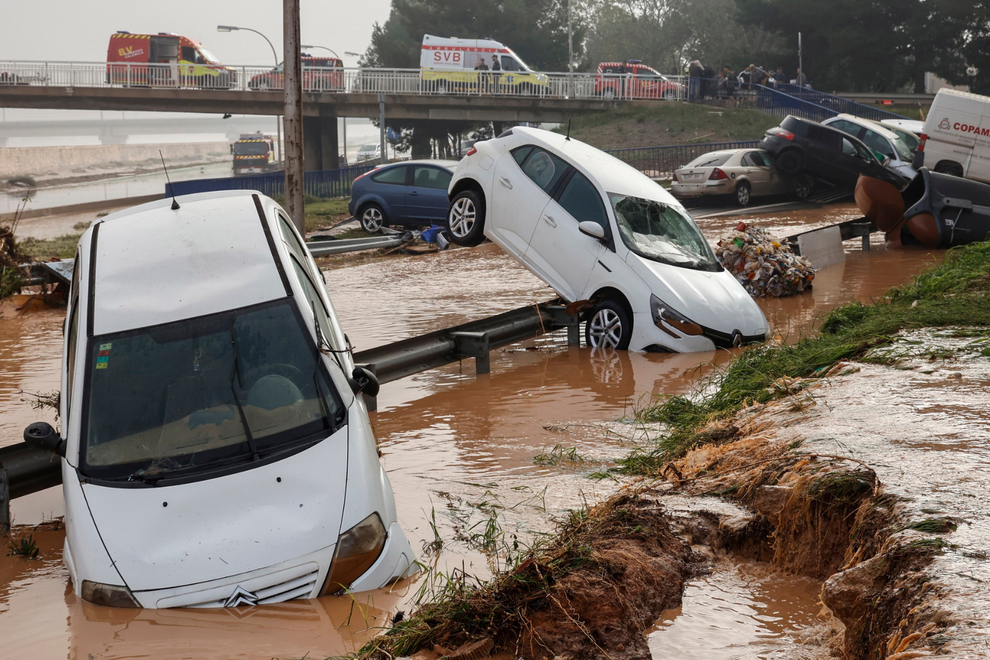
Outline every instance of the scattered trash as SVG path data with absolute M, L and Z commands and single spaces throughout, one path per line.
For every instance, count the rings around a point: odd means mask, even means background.
M 809 287 L 815 275 L 815 270 L 807 260 L 793 253 L 792 249 L 782 240 L 771 235 L 764 229 L 740 223 L 732 235 L 719 241 L 715 253 L 723 267 L 734 275 L 752 297 L 785 297 L 797 294 Z
M 446 227 L 439 225 L 432 225 L 432 226 L 422 231 L 421 236 L 422 240 L 428 243 L 435 244 L 441 251 L 447 248 L 449 241 L 443 234 L 446 229 Z

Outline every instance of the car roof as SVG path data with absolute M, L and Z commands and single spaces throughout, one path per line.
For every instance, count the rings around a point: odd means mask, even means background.
M 835 117 L 825 121 L 831 121 L 834 119 L 842 119 L 873 130 L 887 138 L 895 141 L 899 136 L 881 123 L 849 114 L 845 113 L 841 113 Z
M 447 169 L 451 171 L 457 166 L 458 162 L 454 160 L 432 159 L 419 159 L 415 160 L 409 160 L 386 164 L 378 166 L 376 169 L 383 169 L 397 166 L 410 165 L 429 165 L 436 166 Z
M 655 200 L 660 200 L 670 204 L 679 204 L 665 189 L 641 172 L 624 162 L 590 145 L 558 133 L 527 127 L 513 127 L 513 134 L 519 134 L 526 137 L 526 142 L 547 148 L 561 155 L 579 170 L 595 179 L 606 193 L 615 193 Z
M 80 241 L 80 249 L 91 253 L 95 234 L 95 255 L 89 253 L 88 264 L 95 257 L 95 280 L 90 279 L 94 334 L 104 334 L 146 327 L 215 313 L 285 297 L 286 292 L 253 195 L 262 195 L 255 191 L 220 191 L 176 197 L 180 209 L 171 210 L 172 199 L 163 199 L 109 215 L 88 230 Z M 274 202 L 262 196 L 264 206 L 271 208 Z

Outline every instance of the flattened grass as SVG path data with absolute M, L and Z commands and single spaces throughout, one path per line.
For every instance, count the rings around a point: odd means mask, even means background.
M 778 379 L 820 376 L 838 362 L 863 358 L 870 350 L 890 343 L 896 334 L 903 330 L 952 326 L 990 327 L 990 241 L 950 250 L 943 263 L 916 277 L 911 284 L 892 289 L 884 299 L 872 304 L 852 303 L 836 309 L 827 316 L 818 333 L 790 346 L 764 346 L 748 350 L 724 369 L 714 375 L 705 390 L 707 394 L 694 398 L 678 396 L 664 398 L 639 414 L 644 421 L 664 423 L 667 428 L 652 448 L 635 452 L 621 462 L 623 472 L 638 474 L 655 474 L 668 460 L 681 456 L 704 439 L 700 433 L 706 424 L 732 414 L 752 403 L 762 403 L 779 396 L 780 391 L 772 386 Z

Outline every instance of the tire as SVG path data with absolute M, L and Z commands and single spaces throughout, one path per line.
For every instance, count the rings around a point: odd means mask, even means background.
M 798 200 L 808 199 L 813 191 L 814 187 L 814 180 L 810 175 L 804 174 L 806 175 L 801 175 L 795 180 L 794 193 Z
M 369 233 L 378 233 L 382 227 L 387 224 L 387 218 L 382 208 L 378 204 L 370 203 L 361 208 L 359 218 L 362 229 Z
M 478 194 L 472 190 L 466 190 L 457 194 L 450 203 L 447 215 L 447 225 L 452 242 L 461 246 L 472 247 L 481 244 L 484 240 L 485 208 Z
M 627 350 L 631 339 L 632 323 L 630 316 L 624 307 L 615 300 L 610 298 L 602 300 L 595 305 L 585 324 L 585 338 L 587 346 L 595 348 L 609 348 L 617 350 Z
M 615 99 L 616 93 L 614 88 L 609 87 L 602 91 L 602 97 L 604 100 L 611 101 Z
M 269 79 L 263 78 L 258 81 L 255 85 L 254 89 L 261 91 L 266 91 L 270 89 L 271 85 Z
M 536 93 L 532 86 L 528 83 L 524 83 L 519 86 L 519 94 L 522 96 L 532 96 Z
M 934 172 L 946 174 L 958 177 L 963 177 L 963 168 L 957 163 L 950 161 L 942 161 L 937 164 L 934 169 Z
M 440 95 L 446 95 L 448 92 L 447 82 L 438 82 L 436 88 L 436 93 Z
M 803 165 L 803 158 L 801 153 L 795 149 L 791 148 L 781 153 L 776 159 L 776 167 L 778 171 L 784 174 L 791 175 L 797 174 L 801 169 Z
M 668 90 L 663 93 L 662 98 L 668 101 L 674 101 L 678 100 L 678 95 L 677 91 L 673 90 Z
M 737 184 L 735 192 L 735 201 L 740 207 L 744 207 L 748 206 L 751 200 L 751 187 L 749 183 L 745 181 L 742 181 Z

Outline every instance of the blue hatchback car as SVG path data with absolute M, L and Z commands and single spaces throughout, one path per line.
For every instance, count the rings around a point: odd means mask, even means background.
M 355 179 L 352 184 L 351 199 L 348 206 L 349 212 L 360 221 L 362 228 L 368 232 L 377 232 L 382 226 L 397 225 L 416 227 L 445 223 L 448 207 L 447 191 L 456 162 L 439 160 L 406 161 L 405 162 L 382 166 Z

